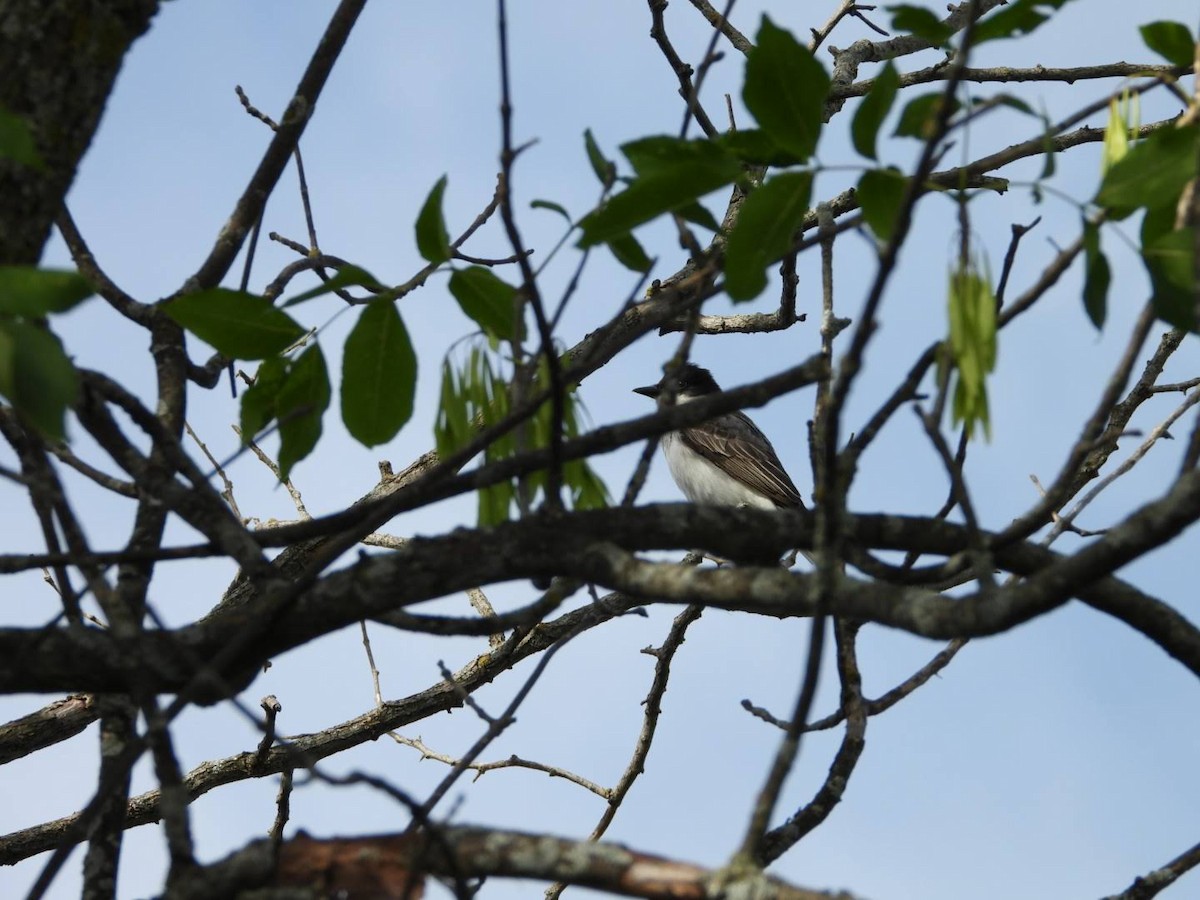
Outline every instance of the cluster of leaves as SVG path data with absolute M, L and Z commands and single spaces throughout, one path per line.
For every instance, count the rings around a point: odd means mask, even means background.
M 581 248 L 606 243 L 619 259 L 627 256 L 633 229 L 667 213 L 714 230 L 719 227 L 699 201 L 709 192 L 737 182 L 748 194 L 724 244 L 724 289 L 735 303 L 754 299 L 768 286 L 767 268 L 787 254 L 810 208 L 814 177 L 820 171 L 815 156 L 821 134 L 831 80 L 821 63 L 790 33 L 764 16 L 747 60 L 742 96 L 758 127 L 695 141 L 662 136 L 633 141 L 621 147 L 635 174 L 623 190 L 582 221 Z M 987 426 L 984 377 L 993 365 L 974 365 L 995 356 L 995 335 L 981 332 L 994 317 L 971 316 L 972 328 L 956 330 L 959 340 L 951 342 L 951 362 L 971 365 L 971 376 L 960 380 L 956 413 Z M 890 241 L 910 181 L 895 167 L 872 165 L 861 174 L 856 191 L 865 221 L 881 242 Z M 855 149 L 866 159 L 876 163 L 878 134 L 898 95 L 901 77 L 890 61 L 881 68 L 852 120 L 851 135 Z M 929 140 L 939 116 L 957 111 L 957 101 L 936 91 L 913 98 L 900 114 L 894 135 Z M 1044 18 L 1036 3 L 1021 0 L 988 22 L 981 39 L 997 38 L 1034 27 Z M 941 45 L 951 33 L 928 9 L 895 6 L 893 25 Z M 961 313 L 965 304 L 954 299 L 993 294 L 984 276 L 977 268 L 968 277 L 951 279 L 951 306 Z M 616 167 L 601 155 L 588 134 L 588 157 L 606 189 L 614 182 Z M 759 184 L 754 180 L 763 165 L 777 170 Z
M 695 141 L 660 135 L 629 142 L 621 148 L 634 173 L 622 179 L 589 132 L 584 137 L 588 157 L 606 195 L 620 181 L 624 188 L 579 222 L 581 248 L 604 244 L 629 268 L 646 272 L 651 262 L 633 235 L 634 228 L 670 213 L 717 233 L 719 225 L 700 200 L 714 190 L 738 183 L 748 194 L 734 227 L 724 237 L 725 290 L 734 301 L 753 300 L 767 287 L 767 269 L 787 253 L 810 206 L 830 77 L 819 61 L 790 33 L 764 16 L 747 61 L 742 96 L 758 127 Z M 243 398 L 241 420 L 247 440 L 275 421 L 281 435 L 280 466 L 284 474 L 315 447 L 332 393 L 322 350 L 283 309 L 344 286 L 375 284 L 367 273 L 349 267 L 321 287 L 276 306 L 268 298 L 219 288 L 171 300 L 166 311 L 229 358 L 263 360 L 255 383 Z M 1144 208 L 1143 247 L 1160 315 L 1174 323 L 1192 325 L 1191 229 L 1174 229 L 1174 205 L 1195 172 L 1196 126 L 1157 135 L 1127 152 L 1113 129 L 1107 153 L 1112 162 L 1096 201 L 1114 220 Z M 369 447 L 390 440 L 411 417 L 417 360 L 396 303 L 385 296 L 365 305 L 346 343 L 340 391 L 343 422 L 353 436 Z M 447 179 L 436 182 L 416 218 L 416 246 L 433 267 L 450 267 L 449 291 L 495 349 L 518 338 L 522 300 L 518 290 L 484 266 L 457 267 L 442 208 Z M 995 315 L 982 315 L 983 298 L 993 297 L 984 266 L 959 267 L 950 277 L 948 359 L 959 372 L 952 414 L 973 432 L 976 422 L 988 429 L 986 377 L 995 361 Z M 472 422 L 494 423 L 504 416 L 512 389 L 481 348 L 458 371 L 446 361 L 437 433 L 443 451 L 464 445 Z M 890 240 L 910 181 L 895 167 L 873 165 L 860 176 L 856 194 L 866 222 L 881 242 Z M 890 61 L 881 68 L 851 121 L 852 144 L 864 158 L 877 163 L 878 134 L 899 93 L 900 75 Z M 975 26 L 975 44 L 1032 30 L 1067 0 L 1019 0 Z M 933 91 L 910 100 L 898 117 L 894 135 L 929 141 L 936 122 L 958 112 L 958 100 Z M 1097 225 L 1089 221 L 1084 235 L 1089 275 L 1084 299 L 1094 322 L 1103 323 L 1108 274 Z M 942 46 L 952 37 L 946 26 L 925 8 L 893 6 L 893 26 Z M 1191 35 L 1178 23 L 1155 23 L 1142 30 L 1149 46 L 1178 64 L 1191 54 Z M 492 488 L 479 502 L 482 522 L 507 517 L 517 487 L 509 483 Z M 573 465 L 563 475 L 581 503 L 599 498 L 589 469 Z M 543 446 L 549 434 L 542 411 L 527 438 L 528 446 Z M 496 460 L 515 450 L 503 439 L 486 453 Z M 776 170 L 759 184 L 755 180 L 766 165 Z M 573 428 L 573 400 L 567 399 L 569 425 Z
M 473 343 L 461 366 L 456 368 L 449 353 L 444 360 L 440 404 L 434 427 L 437 451 L 444 459 L 476 439 L 478 429 L 504 421 L 512 407 L 514 380 L 504 378 L 498 354 L 502 347 L 516 348 L 521 338 L 521 294 L 486 266 L 474 265 L 453 270 L 448 286 L 463 312 L 480 327 L 484 339 Z M 494 462 L 524 450 L 542 449 L 551 443 L 553 426 L 552 403 L 547 399 L 529 420 L 490 442 L 484 450 L 484 463 Z M 418 217 L 416 227 L 418 249 L 427 261 L 438 266 L 454 256 L 442 210 L 442 200 L 447 182 L 445 176 L 434 185 Z M 482 526 L 507 521 L 520 490 L 527 491 L 531 507 L 547 487 L 547 473 L 539 470 L 521 481 L 506 480 L 479 491 L 478 520 Z M 606 488 L 585 460 L 572 460 L 562 465 L 562 483 L 569 491 L 574 509 L 603 507 L 608 501 Z M 577 437 L 580 407 L 572 390 L 563 395 L 563 437 Z M 550 386 L 549 367 L 543 354 L 526 389 L 537 393 Z M 570 219 L 562 207 L 542 201 L 534 205 L 549 207 Z
M 972 44 L 977 45 L 990 41 L 1030 33 L 1052 17 L 1053 13 L 1065 5 L 1070 0 L 1015 0 L 1005 7 L 977 23 L 973 29 Z M 939 47 L 946 47 L 955 32 L 927 8 L 903 4 L 888 7 L 893 13 L 893 27 L 916 35 Z
M 1093 204 L 1101 210 L 1105 221 L 1121 221 L 1141 211 L 1140 254 L 1151 283 L 1153 308 L 1158 316 L 1173 326 L 1191 331 L 1200 331 L 1200 314 L 1196 307 L 1195 250 L 1197 224 L 1191 211 L 1197 206 L 1192 193 L 1200 176 L 1200 125 L 1195 104 L 1175 127 L 1162 128 L 1131 147 L 1127 141 L 1129 109 L 1113 102 L 1105 142 L 1105 173 Z M 1084 219 L 1084 243 L 1087 267 L 1084 296 L 1087 311 L 1098 328 L 1103 325 L 1107 311 L 1107 292 L 1110 280 L 1109 266 L 1101 248 L 1099 219 Z M 1182 23 L 1161 21 L 1142 26 L 1141 33 L 1146 45 L 1173 65 L 1191 65 L 1196 46 L 1196 38 Z
M 623 190 L 582 221 L 581 248 L 607 244 L 621 260 L 621 245 L 629 240 L 633 229 L 670 212 L 715 231 L 718 226 L 699 200 L 712 191 L 738 182 L 750 194 L 727 238 L 725 257 L 726 291 L 735 302 L 756 298 L 766 286 L 765 268 L 785 255 L 809 207 L 813 177 L 820 168 L 813 162 L 822 129 L 831 78 L 822 65 L 794 35 L 764 16 L 747 60 L 742 98 L 759 128 L 726 133 L 710 139 L 685 140 L 664 135 L 632 141 L 621 148 L 634 171 Z M 868 224 L 881 240 L 888 240 L 908 182 L 896 168 L 880 167 L 867 169 L 858 184 L 858 198 Z M 901 78 L 890 62 L 883 66 L 855 115 L 851 131 L 855 149 L 869 160 L 877 160 L 877 135 L 898 94 Z M 975 44 L 1031 30 L 1049 16 L 1039 8 L 1061 6 L 1067 0 L 1019 0 L 977 26 Z M 945 102 L 958 104 L 935 91 L 912 99 L 901 114 L 894 135 L 926 140 Z M 954 33 L 928 9 L 902 5 L 893 7 L 893 26 L 942 46 Z M 588 155 L 606 189 L 616 181 L 616 166 L 604 158 L 588 134 Z M 760 165 L 782 170 L 756 186 L 753 176 Z
M 346 287 L 361 286 L 378 291 L 378 281 L 362 269 L 346 266 L 320 286 L 276 305 L 268 297 L 220 288 L 178 297 L 165 304 L 168 315 L 230 359 L 262 359 L 253 384 L 242 397 L 241 432 L 247 441 L 275 422 L 280 434 L 279 466 L 283 477 L 316 446 L 332 393 L 327 365 L 318 341 L 284 310 Z M 416 248 L 433 270 L 450 267 L 448 287 L 463 313 L 478 326 L 490 351 L 481 344 L 474 345 L 462 370 L 445 361 L 440 405 L 435 429 L 438 451 L 445 456 L 466 445 L 476 435 L 475 426 L 501 422 L 511 408 L 512 387 L 491 355 L 519 340 L 521 297 L 518 290 L 484 266 L 453 267 L 454 252 L 442 209 L 447 180 L 444 176 L 431 189 L 415 221 Z M 344 345 L 340 397 L 342 419 L 349 433 L 367 447 L 390 441 L 411 418 L 417 375 L 417 357 L 395 299 L 384 293 L 364 305 Z M 522 486 L 506 481 L 480 492 L 480 522 L 490 524 L 507 519 L 518 488 L 534 494 L 545 489 L 545 471 L 526 478 Z M 608 501 L 603 485 L 584 461 L 564 463 L 562 477 L 576 508 L 602 506 Z M 551 435 L 551 404 L 547 400 L 524 428 L 524 449 L 546 447 Z M 489 444 L 484 455 L 487 462 L 507 457 L 518 449 L 512 432 Z M 563 432 L 569 438 L 578 435 L 578 403 L 570 393 L 564 399 Z M 544 358 L 531 389 L 540 390 L 549 383 Z
M 627 143 L 620 148 L 634 171 L 623 190 L 581 221 L 580 248 L 607 244 L 619 260 L 627 257 L 633 229 L 666 214 L 676 214 L 695 224 L 716 232 L 720 225 L 699 200 L 712 191 L 737 183 L 750 193 L 727 240 L 725 252 L 726 291 L 735 302 L 753 299 L 766 288 L 766 266 L 784 256 L 809 207 L 813 176 L 812 169 L 786 170 L 806 163 L 815 152 L 823 124 L 824 106 L 831 79 L 824 68 L 790 32 L 777 26 L 764 16 L 747 63 L 742 98 L 760 127 L 722 134 L 715 139 L 687 140 L 669 136 L 655 136 Z M 589 159 L 606 188 L 615 180 L 615 166 L 601 155 L 588 134 Z M 751 183 L 755 168 L 768 165 L 785 169 L 756 187 Z
M 368 447 L 390 441 L 411 418 L 417 377 L 417 356 L 396 302 L 367 271 L 347 265 L 317 287 L 278 304 L 268 296 L 220 287 L 169 298 L 161 309 L 177 323 L 230 360 L 262 361 L 251 385 L 241 398 L 240 423 L 243 440 L 253 440 L 274 424 L 280 435 L 278 462 L 282 478 L 316 447 L 333 394 L 328 366 L 315 329 L 308 331 L 287 310 L 348 287 L 364 287 L 382 295 L 363 304 L 343 347 L 340 392 L 341 419 L 352 436 Z M 0 393 L 36 428 L 56 441 L 65 438 L 65 411 L 77 401 L 79 375 L 46 321 L 48 316 L 68 311 L 94 292 L 78 273 L 0 266 Z M 507 414 L 512 389 L 484 349 L 476 347 L 461 374 L 447 364 L 437 428 L 438 447 L 447 454 L 471 439 L 473 423 L 494 424 Z M 480 329 L 494 353 L 502 344 L 516 341 L 521 303 L 518 290 L 484 266 L 453 267 L 448 287 L 462 310 Z M 441 208 L 447 179 L 442 178 L 430 193 L 416 220 L 418 252 L 436 269 L 451 263 L 453 253 Z M 572 461 L 563 465 L 563 480 L 577 509 L 606 504 L 605 488 L 584 461 Z M 0 116 L 0 154 L 33 163 L 22 120 Z M 517 487 L 505 482 L 480 495 L 480 518 L 486 524 L 507 518 Z M 546 446 L 550 441 L 551 406 L 548 401 L 531 419 L 523 439 L 528 449 Z M 563 434 L 569 438 L 578 435 L 579 407 L 572 393 L 564 398 Z M 488 462 L 516 452 L 511 434 L 490 445 L 485 455 Z M 523 490 L 544 491 L 545 472 L 527 478 Z M 549 383 L 544 359 L 531 388 L 539 391 Z
M 217 288 L 177 297 L 164 304 L 167 314 L 229 359 L 262 360 L 252 386 L 243 394 L 240 417 L 243 440 L 251 440 L 274 422 L 280 434 L 278 461 L 282 478 L 313 450 L 322 432 L 322 420 L 333 396 L 328 368 L 315 331 L 311 334 L 284 310 L 345 288 L 359 286 L 379 292 L 378 280 L 359 267 L 345 266 L 319 286 L 276 305 L 270 298 L 248 292 Z M 342 419 L 350 435 L 368 447 L 390 442 L 412 416 L 417 376 L 417 356 L 395 299 L 384 294 L 363 305 L 343 347 L 340 399 Z M 516 291 L 485 267 L 475 266 L 452 271 L 449 287 L 464 312 L 493 340 L 511 339 L 516 319 Z M 445 177 L 436 184 L 419 213 L 415 227 L 418 250 L 434 267 L 448 263 L 453 255 L 440 206 L 446 185 Z
M 15 266 L 0 266 L 0 394 L 36 429 L 52 440 L 65 440 L 65 411 L 78 399 L 79 375 L 57 336 L 50 329 L 47 316 L 67 312 L 94 293 L 90 285 L 79 273 Z
M 674 215 L 716 233 L 721 227 L 701 200 L 714 190 L 736 184 L 748 193 L 735 224 L 723 238 L 725 291 L 736 302 L 752 300 L 766 288 L 769 267 L 788 253 L 809 210 L 831 77 L 795 35 L 763 17 L 746 65 L 742 96 L 758 127 L 696 140 L 654 135 L 621 146 L 634 175 L 622 178 L 588 131 L 584 146 L 607 199 L 578 223 L 581 249 L 604 244 L 629 268 L 647 272 L 651 262 L 633 234 L 634 229 L 663 215 Z M 167 314 L 229 359 L 262 360 L 254 384 L 242 395 L 242 436 L 249 441 L 274 423 L 280 434 L 279 463 L 283 477 L 316 446 L 333 392 L 327 365 L 317 338 L 284 310 L 351 285 L 379 290 L 369 273 L 349 265 L 324 283 L 279 305 L 263 295 L 218 288 L 173 298 L 163 305 Z M 1131 146 L 1130 105 L 1113 102 L 1106 136 L 1104 181 L 1092 203 L 1103 215 L 1084 216 L 1085 308 L 1098 328 L 1105 322 L 1110 271 L 1101 244 L 1101 225 L 1142 212 L 1141 254 L 1152 283 L 1154 309 L 1169 323 L 1195 331 L 1195 225 L 1180 214 L 1181 198 L 1197 176 L 1200 130 L 1195 114 Z M 78 274 L 11 267 L 0 271 L 0 393 L 34 425 L 53 439 L 63 438 L 65 411 L 77 397 L 78 376 L 45 317 L 68 310 L 93 292 Z M 349 433 L 368 447 L 390 441 L 411 418 L 417 375 L 416 353 L 395 300 L 385 293 L 362 306 L 344 347 L 340 389 L 341 416 Z M 994 300 L 985 266 L 959 263 L 949 278 L 949 334 L 944 361 L 958 370 L 952 413 L 971 433 L 978 422 L 988 431 L 986 381 L 996 354 Z M 442 208 L 447 178 L 434 184 L 415 222 L 417 249 L 433 269 L 450 269 L 449 291 L 496 352 L 502 343 L 520 341 L 522 293 L 484 265 L 457 266 Z M 871 163 L 857 181 L 856 194 L 866 223 L 882 244 L 890 241 L 911 180 L 895 167 L 878 164 L 877 138 L 899 95 L 901 77 L 890 61 L 881 67 L 852 118 L 851 137 L 856 151 Z M 436 436 L 443 452 L 465 445 L 474 422 L 495 423 L 508 411 L 512 387 L 488 352 L 477 346 L 459 370 L 446 361 Z M 1017 0 L 974 26 L 973 44 L 1032 31 L 1068 0 Z M 937 122 L 958 113 L 959 101 L 937 90 L 911 99 L 898 116 L 893 135 L 929 141 Z M 1197 42 L 1183 24 L 1157 21 L 1140 29 L 1147 46 L 1174 65 L 1190 66 Z M 954 33 L 927 8 L 893 6 L 893 27 L 945 47 Z M 42 165 L 22 120 L 0 110 L 0 156 L 34 168 Z M 578 506 L 603 503 L 603 489 L 585 464 L 570 463 L 562 472 Z M 518 487 L 502 483 L 480 499 L 481 522 L 506 518 Z M 524 440 L 526 447 L 546 446 L 549 430 L 549 404 L 533 418 Z M 486 451 L 488 461 L 516 450 L 507 437 Z M 568 437 L 575 433 L 575 398 L 564 397 Z M 1010 97 L 991 98 L 1033 113 Z
M 166 314 L 229 359 L 262 361 L 252 386 L 243 394 L 240 417 L 243 440 L 252 440 L 274 421 L 281 435 L 278 462 L 284 479 L 294 464 L 312 452 L 322 432 L 322 418 L 333 394 L 325 358 L 317 339 L 283 309 L 353 285 L 374 286 L 378 283 L 363 270 L 347 266 L 319 287 L 292 298 L 278 307 L 266 296 L 219 287 L 176 297 L 165 303 Z M 392 301 L 380 299 L 364 305 L 344 347 L 340 396 L 343 422 L 354 437 L 369 447 L 391 439 L 411 417 L 416 378 L 416 357 L 404 323 Z
M 973 437 L 976 424 L 982 424 L 986 436 L 990 439 L 990 424 L 986 380 L 995 367 L 997 347 L 997 304 L 986 267 L 971 259 L 962 260 L 950 274 L 948 287 L 949 337 L 939 361 L 943 378 L 947 375 L 944 369 L 949 360 L 953 360 L 956 376 L 952 404 L 952 420 L 956 425 L 962 423 L 969 437 Z
M 436 448 L 443 458 L 464 447 L 477 437 L 479 430 L 503 421 L 511 410 L 511 383 L 501 375 L 500 367 L 487 347 L 478 341 L 468 351 L 461 365 L 456 367 L 450 355 L 444 360 L 441 402 L 435 425 Z M 525 490 L 531 508 L 538 505 L 548 485 L 547 470 L 539 470 L 521 480 L 507 479 L 479 491 L 478 502 L 479 523 L 484 526 L 493 525 L 508 519 L 520 491 Z M 516 454 L 520 440 L 526 450 L 545 448 L 550 444 L 554 423 L 551 403 L 547 399 L 526 423 L 490 442 L 484 450 L 484 462 L 490 463 Z M 575 509 L 599 508 L 609 504 L 606 487 L 584 459 L 565 461 L 562 466 L 562 483 L 570 492 L 571 507 Z M 578 436 L 582 405 L 571 390 L 563 396 L 563 436 L 569 439 Z M 549 367 L 542 356 L 528 390 L 538 393 L 550 386 Z

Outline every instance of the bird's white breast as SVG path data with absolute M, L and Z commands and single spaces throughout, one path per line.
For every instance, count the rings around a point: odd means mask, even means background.
M 742 505 L 771 510 L 776 508 L 772 501 L 750 490 L 746 485 L 727 474 L 714 464 L 688 447 L 681 439 L 677 432 L 670 432 L 662 438 L 661 445 L 674 481 L 686 497 L 693 503 L 713 505 L 736 506 Z

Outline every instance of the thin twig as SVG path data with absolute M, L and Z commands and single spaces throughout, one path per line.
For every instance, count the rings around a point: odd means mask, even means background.
M 944 669 L 967 643 L 967 639 L 957 639 L 952 641 L 926 664 L 894 688 L 877 698 L 863 701 L 866 715 L 873 716 L 883 713 L 911 694 Z M 785 730 L 789 727 L 789 723 L 778 719 L 768 711 L 752 704 L 749 700 L 743 699 L 741 705 L 747 712 L 763 721 Z M 806 726 L 806 731 L 818 731 L 831 729 L 846 720 L 846 711 L 840 707 L 837 711 Z
M 466 593 L 469 602 L 473 609 L 485 620 L 492 620 L 496 618 L 496 611 L 481 588 L 476 587 L 469 589 Z M 489 646 L 494 650 L 502 646 L 505 640 L 503 633 L 498 631 L 488 634 Z
M 372 681 L 373 693 L 376 708 L 383 706 L 383 700 L 381 688 L 380 673 L 375 661 L 370 641 L 366 621 L 359 622 L 362 641 Z
M 282 711 L 282 707 L 275 695 L 267 695 L 260 701 L 260 705 L 266 715 L 261 727 L 263 734 L 256 751 L 254 759 L 254 766 L 261 766 L 265 760 L 274 743 L 276 735 L 276 721 L 278 714 Z
M 1063 528 L 1071 525 L 1082 510 L 1094 500 L 1098 494 L 1109 486 L 1117 479 L 1129 472 L 1150 450 L 1160 440 L 1169 436 L 1169 428 L 1200 400 L 1200 390 L 1195 390 L 1161 422 L 1153 428 L 1142 443 L 1115 469 L 1096 484 L 1067 512 L 1060 517 L 1060 524 L 1041 542 L 1047 547 Z
M 700 618 L 704 608 L 696 604 L 686 608 L 676 617 L 668 634 L 660 648 L 643 650 L 656 658 L 655 672 L 649 692 L 643 702 L 644 711 L 642 727 L 636 742 L 634 752 L 621 777 L 613 788 L 607 790 L 604 795 L 609 803 L 588 839 L 594 841 L 602 837 L 637 779 L 645 771 L 645 763 L 652 745 L 661 711 L 662 699 L 667 689 L 671 664 L 676 653 L 683 643 L 687 629 Z M 563 883 L 555 883 L 545 890 L 545 900 L 556 900 L 565 888 Z
M 475 781 L 490 771 L 507 768 L 522 768 L 543 772 L 552 777 L 561 778 L 577 785 L 603 798 L 607 799 L 611 791 L 577 774 L 558 767 L 512 755 L 508 758 L 485 763 L 469 763 L 463 768 L 476 772 Z M 449 755 L 432 750 L 419 738 L 412 738 L 393 733 L 393 738 L 399 743 L 417 750 L 421 755 L 421 760 L 430 759 L 451 766 L 459 766 L 462 761 Z
M 692 4 L 714 28 L 727 38 L 732 46 L 740 52 L 744 54 L 748 53 L 754 46 L 750 40 L 729 22 L 727 16 L 721 14 L 706 0 L 689 0 Z
M 565 643 L 573 634 L 550 647 L 543 653 L 533 671 L 501 715 L 495 718 L 485 717 L 489 727 L 453 767 L 450 772 L 421 805 L 414 822 L 428 817 L 436 805 L 485 748 L 503 733 L 515 720 L 515 714 L 544 672 L 549 663 Z M 469 703 L 476 711 L 482 713 L 477 704 Z M 453 684 L 458 683 L 451 677 Z
M 684 120 L 681 130 L 685 133 L 690 120 L 694 118 L 701 129 L 708 137 L 715 137 L 719 132 L 698 100 L 698 89 L 692 80 L 693 68 L 684 62 L 675 49 L 667 35 L 664 18 L 664 12 L 668 4 L 666 0 L 647 0 L 652 19 L 651 38 L 655 41 L 679 82 L 678 92 L 685 102 Z
M 284 829 L 290 817 L 290 798 L 293 788 L 294 770 L 289 768 L 281 772 L 280 783 L 276 799 L 276 814 L 268 835 L 271 841 L 277 845 L 282 842 Z
M 872 24 L 862 14 L 863 10 L 873 10 L 875 6 L 863 6 L 851 0 L 842 0 L 838 7 L 822 27 L 810 29 L 812 37 L 808 45 L 809 52 L 814 53 L 844 18 L 850 16 L 858 18 L 873 30 L 885 37 L 889 36 L 888 32 Z
M 861 675 L 858 666 L 855 642 L 859 625 L 838 620 L 834 623 L 839 678 L 841 682 L 841 708 L 846 717 L 845 734 L 825 779 L 813 798 L 783 824 L 764 835 L 758 860 L 766 865 L 779 857 L 827 819 L 835 806 L 840 802 L 864 748 L 867 714 L 862 695 Z
M 512 106 L 506 0 L 497 0 L 501 93 L 500 115 L 501 131 L 499 210 L 503 226 L 519 265 L 522 276 L 521 294 L 532 310 L 540 341 L 539 354 L 545 362 L 549 382 L 551 419 L 548 445 L 550 460 L 545 472 L 545 482 L 542 489 L 546 510 L 552 513 L 562 511 L 563 449 L 567 383 L 564 377 L 562 362 L 555 346 L 552 329 L 538 284 L 537 276 L 523 247 L 512 204 L 513 166 L 519 151 L 514 148 L 512 136 Z M 522 489 L 519 499 L 525 495 Z
M 755 801 L 749 824 L 735 859 L 761 865 L 764 839 L 784 782 L 798 756 L 801 740 L 817 690 L 826 627 L 828 617 L 822 614 L 812 618 L 803 678 L 791 720 L 791 726 L 785 733 L 768 772 L 766 780 Z
M 239 508 L 234 495 L 234 487 L 225 470 L 210 452 L 206 444 L 201 441 L 189 424 L 184 422 L 186 432 L 198 446 L 223 484 L 221 495 L 229 505 L 235 516 L 242 522 L 246 521 Z
M 238 437 L 244 441 L 247 448 L 270 470 L 277 480 L 283 484 L 289 495 L 302 521 L 308 521 L 312 518 L 306 508 L 300 491 L 295 487 L 290 478 L 283 478 L 281 469 L 275 461 L 253 440 L 247 440 L 238 426 L 232 426 Z

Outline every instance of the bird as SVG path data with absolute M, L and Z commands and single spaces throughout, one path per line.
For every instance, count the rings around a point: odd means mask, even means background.
M 799 491 L 785 470 L 769 440 L 745 413 L 737 411 L 720 415 L 702 423 L 666 433 L 661 440 L 662 449 L 674 481 L 688 500 L 697 504 L 749 507 L 768 510 L 805 508 Z M 709 370 L 688 362 L 662 378 L 657 384 L 635 388 L 633 392 L 655 399 L 672 392 L 678 404 L 721 392 Z

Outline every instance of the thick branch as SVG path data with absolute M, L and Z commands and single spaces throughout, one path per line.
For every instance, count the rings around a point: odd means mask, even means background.
M 713 883 L 719 874 L 695 865 L 637 852 L 616 844 L 579 841 L 543 835 L 464 826 L 437 826 L 429 835 L 390 835 L 322 840 L 302 835 L 276 849 L 269 840 L 255 842 L 218 863 L 189 874 L 167 894 L 168 900 L 189 900 L 219 896 L 237 897 L 244 888 L 275 886 L 289 888 L 288 898 L 314 898 L 335 895 L 368 896 L 352 889 L 366 884 L 394 886 L 387 893 L 375 892 L 370 896 L 407 896 L 401 891 L 408 880 L 430 874 L 457 879 L 499 877 L 556 881 L 589 887 L 615 895 L 660 900 L 701 900 L 714 896 Z M 726 897 L 753 897 L 757 900 L 854 900 L 850 895 L 793 887 L 777 879 L 756 875 L 744 883 L 726 886 Z
M 298 767 L 309 767 L 329 756 L 376 739 L 389 732 L 463 704 L 463 697 L 487 684 L 518 663 L 553 646 L 570 636 L 601 624 L 637 605 L 631 598 L 612 596 L 544 623 L 525 637 L 514 637 L 497 651 L 487 653 L 457 671 L 451 684 L 443 679 L 425 690 L 397 701 L 389 701 L 365 714 L 316 733 L 291 737 L 281 746 L 258 749 L 201 764 L 187 774 L 182 783 L 190 801 L 218 787 L 249 779 L 284 773 Z M 8 865 L 51 849 L 74 845 L 83 839 L 81 815 L 77 813 L 0 837 L 0 865 Z M 159 821 L 160 792 L 154 789 L 129 800 L 124 827 L 131 828 Z
M 46 168 L 42 172 L 0 156 L 0 264 L 29 264 L 36 263 L 81 158 L 89 146 L 126 52 L 137 37 L 144 33 L 158 8 L 158 0 L 111 0 L 104 2 L 69 0 L 0 0 L 0 108 L 25 118 Z
M 772 568 L 691 569 L 639 560 L 632 551 L 700 547 L 730 559 L 756 559 L 794 547 L 813 547 L 812 522 L 806 514 L 667 505 L 532 518 L 478 531 L 464 529 L 437 538 L 415 538 L 393 553 L 363 558 L 350 567 L 325 576 L 240 646 L 220 673 L 229 688 L 248 683 L 263 661 L 332 631 L 419 602 L 495 581 L 565 575 L 662 602 L 692 603 L 775 616 L 809 616 L 814 610 L 808 575 Z M 1200 633 L 1174 610 L 1111 577 L 1112 571 L 1173 538 L 1200 516 L 1200 471 L 1185 475 L 1165 497 L 1151 503 L 1069 558 L 1027 543 L 995 548 L 996 564 L 1028 578 L 1025 582 L 954 599 L 924 590 L 845 578 L 828 602 L 831 614 L 867 620 L 940 639 L 998 633 L 1043 613 L 1076 596 L 1129 622 L 1200 676 Z M 0 629 L 0 691 L 122 690 L 129 682 L 128 650 L 96 630 Z M 148 691 L 177 691 L 195 676 L 186 659 L 212 659 L 271 609 L 268 597 L 173 632 L 152 631 L 139 638 L 137 678 Z M 952 556 L 969 547 L 970 535 L 962 526 L 932 519 L 848 516 L 844 523 L 847 544 Z
M 81 732 L 99 716 L 94 699 L 91 695 L 75 695 L 54 702 L 35 712 L 0 726 L 0 765 L 7 763 L 67 739 Z

